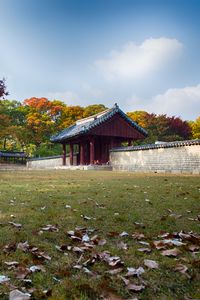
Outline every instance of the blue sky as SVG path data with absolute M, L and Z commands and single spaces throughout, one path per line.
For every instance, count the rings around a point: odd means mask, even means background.
M 0 0 L 1 16 L 0 20 L 1 36 L 0 59 L 0 79 L 5 76 L 10 94 L 8 99 L 16 99 L 22 101 L 33 96 L 62 100 L 69 105 L 87 105 L 101 102 L 110 108 L 116 101 L 124 111 L 142 110 L 158 113 L 180 116 L 185 119 L 194 119 L 199 115 L 200 107 L 200 17 L 200 0 L 194 0 L 32 0 Z

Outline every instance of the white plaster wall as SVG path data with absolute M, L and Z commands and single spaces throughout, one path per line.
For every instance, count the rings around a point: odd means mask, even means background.
M 45 159 L 31 160 L 27 162 L 27 167 L 33 169 L 51 169 L 62 165 L 62 157 L 58 158 L 51 158 L 51 159 L 49 158 Z M 67 160 L 69 160 L 68 157 Z
M 193 145 L 189 146 L 185 146 L 169 148 L 163 148 L 143 150 L 131 151 L 121 151 L 117 152 L 111 151 L 110 154 L 110 160 L 113 170 L 119 170 L 141 172 L 156 172 L 187 173 L 200 174 L 200 145 Z
M 27 161 L 27 167 L 33 169 L 53 169 L 57 167 L 63 166 L 63 161 L 62 157 L 46 157 L 48 158 L 36 159 L 35 159 Z M 70 166 L 70 159 L 68 155 L 66 158 L 66 166 Z M 77 163 L 77 157 L 78 156 L 74 155 L 73 160 L 74 165 L 78 164 Z

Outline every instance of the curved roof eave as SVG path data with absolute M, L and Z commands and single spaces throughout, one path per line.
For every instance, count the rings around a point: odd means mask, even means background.
M 57 143 L 55 142 L 61 143 L 76 136 L 79 136 L 87 133 L 91 130 L 100 125 L 108 120 L 116 114 L 119 113 L 121 117 L 127 121 L 131 126 L 137 130 L 143 135 L 146 137 L 148 134 L 146 130 L 141 127 L 127 116 L 118 106 L 119 105 L 115 104 L 114 107 L 100 117 L 99 118 L 95 118 L 93 121 L 84 123 L 81 125 L 77 125 L 76 123 L 65 129 L 59 133 L 51 137 L 51 141 Z M 70 133 L 71 130 L 71 135 Z

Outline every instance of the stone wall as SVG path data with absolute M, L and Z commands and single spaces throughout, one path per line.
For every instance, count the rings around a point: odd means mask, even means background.
M 58 166 L 61 166 L 62 164 L 62 156 L 53 156 L 51 157 L 37 158 L 31 159 L 27 161 L 27 168 L 36 169 L 52 169 Z M 67 158 L 67 161 L 69 161 L 69 158 Z
M 177 144 L 174 146 L 167 147 L 168 145 L 158 147 L 153 149 L 146 147 L 138 149 L 140 147 L 129 147 L 122 149 L 116 149 L 111 150 L 110 155 L 110 162 L 114 170 L 126 171 L 141 172 L 175 173 L 200 174 L 200 143 L 190 145 L 184 144 L 180 146 L 176 146 L 180 144 Z

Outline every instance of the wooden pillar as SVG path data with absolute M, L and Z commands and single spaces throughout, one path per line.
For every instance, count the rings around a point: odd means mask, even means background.
M 70 144 L 70 165 L 73 165 L 73 144 Z
M 131 145 L 132 140 L 130 138 L 128 141 L 128 146 L 132 146 Z
M 80 144 L 80 165 L 84 165 L 84 144 L 82 141 Z
M 94 141 L 93 137 L 90 141 L 90 163 L 91 165 L 94 164 Z
M 110 139 L 109 150 L 115 147 L 114 145 L 115 145 L 114 137 L 111 137 Z
M 63 166 L 67 165 L 66 164 L 66 144 L 63 144 Z

